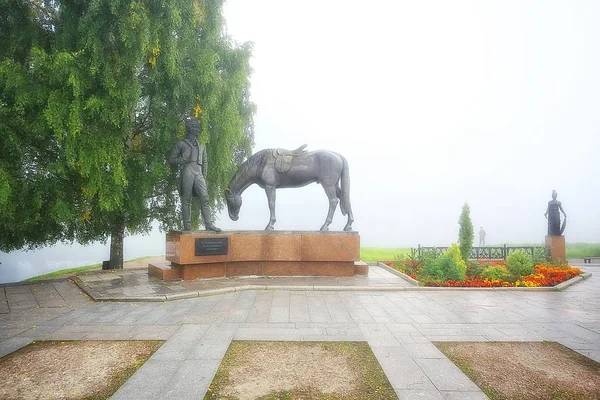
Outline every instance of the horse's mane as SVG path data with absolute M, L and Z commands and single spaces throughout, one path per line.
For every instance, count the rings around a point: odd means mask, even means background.
M 241 172 L 244 170 L 252 169 L 254 167 L 258 167 L 263 160 L 264 153 L 266 152 L 271 153 L 273 149 L 264 149 L 252 155 L 245 161 L 241 165 L 238 170 Z
M 252 155 L 245 160 L 235 173 L 230 183 L 229 188 L 233 185 L 236 180 L 250 174 L 247 172 L 257 168 L 263 161 L 265 154 L 269 155 L 272 149 L 264 149 Z

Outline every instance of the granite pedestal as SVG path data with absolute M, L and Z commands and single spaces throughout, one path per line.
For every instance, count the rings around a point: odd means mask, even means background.
M 250 276 L 349 276 L 368 273 L 368 265 L 359 261 L 360 253 L 360 237 L 358 232 L 271 231 L 226 231 L 219 234 L 207 231 L 197 232 L 171 232 L 166 235 L 166 259 L 170 264 L 162 265 L 149 263 L 148 274 L 164 280 L 178 279 L 191 280 L 203 278 Z
M 565 236 L 546 236 L 545 245 L 549 248 L 550 252 L 550 257 L 555 260 L 566 260 L 566 251 Z

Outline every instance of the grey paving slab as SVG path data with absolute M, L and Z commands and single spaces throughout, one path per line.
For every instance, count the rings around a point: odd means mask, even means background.
M 181 361 L 187 359 L 196 344 L 199 343 L 203 335 L 210 327 L 210 325 L 184 324 L 174 333 L 170 337 L 154 354 L 152 357 L 154 360 L 169 361 Z
M 237 330 L 233 340 L 250 340 L 273 341 L 281 340 L 300 341 L 302 336 L 299 330 L 295 328 L 256 328 L 248 327 L 246 328 L 242 327 Z
M 289 322 L 290 318 L 290 293 L 287 291 L 278 291 L 274 293 L 272 301 L 271 307 L 268 318 L 268 322 Z
M 169 381 L 161 392 L 159 398 L 164 399 L 193 400 L 203 398 L 219 366 L 221 361 L 217 359 L 206 360 L 206 358 L 201 360 L 184 360 L 179 366 L 173 377 L 173 379 Z
M 258 292 L 246 319 L 247 322 L 267 322 L 269 317 L 272 302 L 273 292 Z
M 307 293 L 307 303 L 311 322 L 324 322 L 331 323 L 333 322 L 322 293 L 316 292 L 312 293 Z
M 358 324 L 365 338 L 368 342 L 371 347 L 376 346 L 401 346 L 400 342 L 396 338 L 390 331 L 385 324 L 381 323 L 377 324 Z
M 170 385 L 174 378 L 177 371 L 180 367 L 181 363 L 174 361 L 158 360 L 151 356 L 142 367 L 110 398 L 113 400 L 141 400 L 164 399 L 161 395 L 162 390 Z
M 441 393 L 435 389 L 424 390 L 404 389 L 396 389 L 396 394 L 400 400 L 442 400 L 444 399 Z
M 131 335 L 130 339 L 135 340 L 167 340 L 179 329 L 180 325 L 162 325 L 158 326 L 154 325 L 133 325 L 131 331 Z
M 291 292 L 290 295 L 290 313 L 289 318 L 290 322 L 310 322 L 310 315 L 308 305 L 308 301 L 306 296 L 304 292 Z
M 445 355 L 434 345 L 431 343 L 406 343 L 402 345 L 410 354 L 414 359 L 430 358 L 439 359 L 446 359 Z
M 14 337 L 0 342 L 0 357 L 3 357 L 27 345 L 32 342 L 32 339 L 27 337 Z
M 432 392 L 437 392 L 436 388 L 422 369 L 417 365 L 415 361 L 411 359 L 397 360 L 393 360 L 381 359 L 376 356 L 390 383 L 395 390 L 410 390 Z
M 415 360 L 417 364 L 423 371 L 435 386 L 438 390 L 457 391 L 471 391 L 476 392 L 480 390 L 454 363 L 446 358 L 420 358 Z
M 32 293 L 40 307 L 47 308 L 65 307 L 67 304 L 60 294 L 58 292 L 52 283 L 42 283 L 40 284 L 36 284 L 31 286 Z
M 252 290 L 245 281 L 244 291 L 159 303 L 91 303 L 80 290 L 67 282 L 59 282 L 32 292 L 31 285 L 0 288 L 0 304 L 6 296 L 6 308 L 14 304 L 16 308 L 0 314 L 0 338 L 5 337 L 0 346 L 5 351 L 22 346 L 32 339 L 93 339 L 122 338 L 167 340 L 164 344 L 115 396 L 122 398 L 172 398 L 202 397 L 231 340 L 367 341 L 400 398 L 485 398 L 479 389 L 436 349 L 431 341 L 555 340 L 595 360 L 600 360 L 600 274 L 560 292 L 450 291 L 367 291 L 363 289 L 394 280 L 375 272 L 370 278 L 352 282 L 357 291 L 312 290 Z M 138 293 L 170 293 L 211 288 L 208 282 L 184 282 L 156 286 L 140 273 L 130 273 L 116 280 L 114 276 L 90 277 L 95 288 L 119 293 L 118 285 L 129 285 Z M 286 283 L 300 287 L 309 283 L 316 285 L 317 278 L 292 278 Z M 62 305 L 56 300 L 57 307 L 42 307 L 38 304 L 57 299 L 56 294 L 64 300 Z M 344 280 L 327 278 L 319 284 L 338 285 Z M 222 290 L 230 283 L 215 281 L 213 287 Z M 206 373 L 201 371 L 199 365 L 207 365 Z
M 487 400 L 489 399 L 487 395 L 481 391 L 440 391 L 443 398 L 447 400 Z
M 3 328 L 0 332 L 0 341 L 6 340 L 13 337 L 17 336 L 24 332 L 26 332 L 31 329 L 24 327 L 15 327 L 13 328 Z
M 10 313 L 10 308 L 7 300 L 5 299 L 0 299 L 0 314 L 5 314 Z

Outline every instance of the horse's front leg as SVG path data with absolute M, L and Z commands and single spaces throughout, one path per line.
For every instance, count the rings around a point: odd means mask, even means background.
M 276 221 L 275 213 L 276 191 L 276 186 L 265 186 L 265 190 L 268 202 L 270 213 L 270 219 L 269 223 L 264 230 L 274 230 L 274 224 Z
M 326 220 L 320 230 L 323 231 L 328 231 L 328 228 L 332 221 L 334 213 L 339 201 L 337 197 L 335 184 L 332 186 L 324 187 L 325 192 L 329 200 L 329 208 Z

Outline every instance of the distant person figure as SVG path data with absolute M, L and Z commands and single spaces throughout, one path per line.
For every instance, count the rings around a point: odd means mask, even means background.
M 485 243 L 486 233 L 483 227 L 480 227 L 479 234 L 479 245 L 480 247 L 485 246 Z
M 548 236 L 561 236 L 563 232 L 566 225 L 566 214 L 563 209 L 561 202 L 557 200 L 557 193 L 554 189 L 552 192 L 552 200 L 548 202 L 547 210 L 544 215 L 548 221 Z M 562 212 L 564 216 L 564 221 L 561 228 L 560 219 L 560 212 Z

